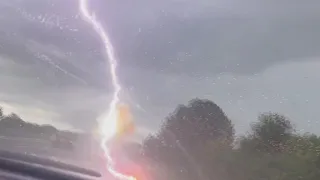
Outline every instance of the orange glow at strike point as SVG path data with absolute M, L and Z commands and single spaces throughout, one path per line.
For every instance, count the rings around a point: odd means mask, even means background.
M 118 105 L 117 110 L 117 117 L 116 132 L 117 132 L 116 136 L 120 136 L 127 135 L 134 133 L 135 127 L 134 129 L 134 124 L 133 122 L 131 113 L 128 106 L 121 104 L 123 105 Z
M 100 130 L 102 135 L 108 139 L 113 139 L 115 140 L 120 138 L 124 138 L 129 135 L 133 134 L 135 130 L 135 128 L 131 112 L 130 111 L 129 107 L 123 104 L 119 104 L 118 106 L 117 104 L 116 110 L 111 114 L 111 118 L 107 120 L 104 121 L 102 126 Z

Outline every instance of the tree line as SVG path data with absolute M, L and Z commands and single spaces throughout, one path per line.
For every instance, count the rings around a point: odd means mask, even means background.
M 73 132 L 60 130 L 51 125 L 39 125 L 34 123 L 30 123 L 25 121 L 18 115 L 14 113 L 8 114 L 10 115 L 5 115 L 2 108 L 0 106 L 0 136 L 3 136 L 15 138 L 32 138 L 36 139 L 49 140 L 52 135 L 60 135 L 71 140 L 73 140 L 77 139 L 78 134 Z
M 232 122 L 218 105 L 209 100 L 203 99 L 193 99 L 186 105 L 179 105 L 174 112 L 168 115 L 164 121 L 159 131 L 154 134 L 148 136 L 143 142 L 142 159 L 148 160 L 148 175 L 154 180 L 162 179 L 175 180 L 283 180 L 316 180 L 320 179 L 320 138 L 313 134 L 309 133 L 301 135 L 296 132 L 292 123 L 288 118 L 278 113 L 268 112 L 258 116 L 257 121 L 251 124 L 250 132 L 246 135 L 236 138 L 234 128 Z

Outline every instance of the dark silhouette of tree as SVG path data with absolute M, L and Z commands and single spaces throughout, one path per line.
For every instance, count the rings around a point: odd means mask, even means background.
M 234 132 L 233 126 L 231 122 L 219 106 L 210 100 L 196 99 L 192 99 L 187 106 L 183 105 L 178 106 L 175 111 L 166 118 L 159 132 L 155 135 L 147 138 L 144 143 L 144 151 L 146 155 L 155 160 L 164 164 L 172 169 L 175 169 L 176 173 L 183 179 L 206 179 L 206 174 L 202 172 L 201 167 L 204 166 L 199 160 L 204 158 L 203 153 L 206 146 L 213 142 L 217 142 L 230 146 L 233 140 Z
M 228 179 L 236 179 L 240 180 L 255 179 L 284 180 L 294 179 L 315 180 L 320 176 L 319 161 L 320 163 L 320 138 L 314 135 L 304 135 L 294 134 L 293 126 L 288 118 L 277 113 L 264 113 L 258 117 L 258 121 L 252 125 L 252 132 L 248 135 L 243 137 L 240 141 L 240 146 L 232 151 L 229 156 L 233 158 L 225 168 L 229 169 L 231 177 Z
M 260 119 L 258 123 L 253 124 L 252 128 L 254 135 L 255 136 L 260 139 L 264 142 L 269 142 L 271 141 L 275 143 L 281 143 L 287 140 L 291 137 L 293 131 L 293 127 L 289 119 L 282 115 L 275 113 L 264 113 L 266 114 L 261 114 L 258 119 Z
M 293 127 L 289 119 L 284 116 L 277 113 L 263 113 L 258 118 L 258 122 L 251 125 L 252 130 L 252 134 L 244 139 L 243 138 L 242 144 L 243 148 L 247 148 L 244 146 L 253 146 L 248 148 L 260 151 L 274 152 L 278 152 L 286 150 L 286 142 L 291 138 L 294 131 Z
M 234 132 L 233 126 L 228 118 L 225 114 L 220 107 L 210 100 L 194 99 L 189 102 L 188 106 L 181 105 L 168 117 L 166 119 L 160 131 L 158 136 L 162 135 L 164 139 L 170 138 L 170 133 L 177 140 L 186 148 L 192 149 L 194 147 L 202 146 L 209 141 L 216 140 L 222 140 L 232 144 Z

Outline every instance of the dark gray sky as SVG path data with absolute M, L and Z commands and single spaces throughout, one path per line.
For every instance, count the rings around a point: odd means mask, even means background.
M 295 0 L 263 0 L 259 1 L 249 0 L 200 0 L 196 1 L 188 0 L 91 0 L 91 8 L 107 30 L 114 45 L 119 62 L 119 74 L 121 83 L 124 89 L 121 96 L 122 101 L 130 105 L 139 128 L 139 136 L 157 129 L 162 119 L 180 103 L 185 103 L 195 97 L 210 99 L 220 105 L 234 123 L 238 134 L 247 132 L 250 122 L 255 121 L 259 112 L 274 111 L 282 113 L 291 118 L 299 130 L 320 134 L 318 115 L 320 83 L 320 1 L 312 0 L 299 1 Z M 90 131 L 97 125 L 96 120 L 108 106 L 111 90 L 108 68 L 101 41 L 91 27 L 79 17 L 78 0 L 1 0 L 0 5 L 0 103 L 6 112 L 14 111 L 26 120 L 43 124 L 50 123 L 62 128 Z

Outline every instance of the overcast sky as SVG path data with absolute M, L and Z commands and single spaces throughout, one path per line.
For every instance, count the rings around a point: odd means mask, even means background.
M 91 9 L 107 30 L 113 43 L 119 62 L 118 72 L 123 89 L 121 96 L 122 102 L 130 105 L 139 128 L 138 134 L 142 136 L 157 129 L 160 123 L 178 104 L 185 103 L 195 97 L 211 99 L 221 107 L 232 120 L 235 125 L 237 134 L 244 134 L 249 128 L 249 123 L 255 121 L 259 113 L 269 111 L 279 112 L 291 118 L 298 130 L 320 134 L 319 116 L 320 88 L 320 0 L 281 0 L 263 0 L 259 1 L 249 0 L 160 0 L 92 0 Z M 93 30 L 79 15 L 77 0 L 1 0 L 0 6 L 0 103 L 6 112 L 15 112 L 28 121 L 43 124 L 52 124 L 64 129 L 76 129 L 90 131 L 97 126 L 97 118 L 107 109 L 112 89 L 106 58 L 101 41 Z

